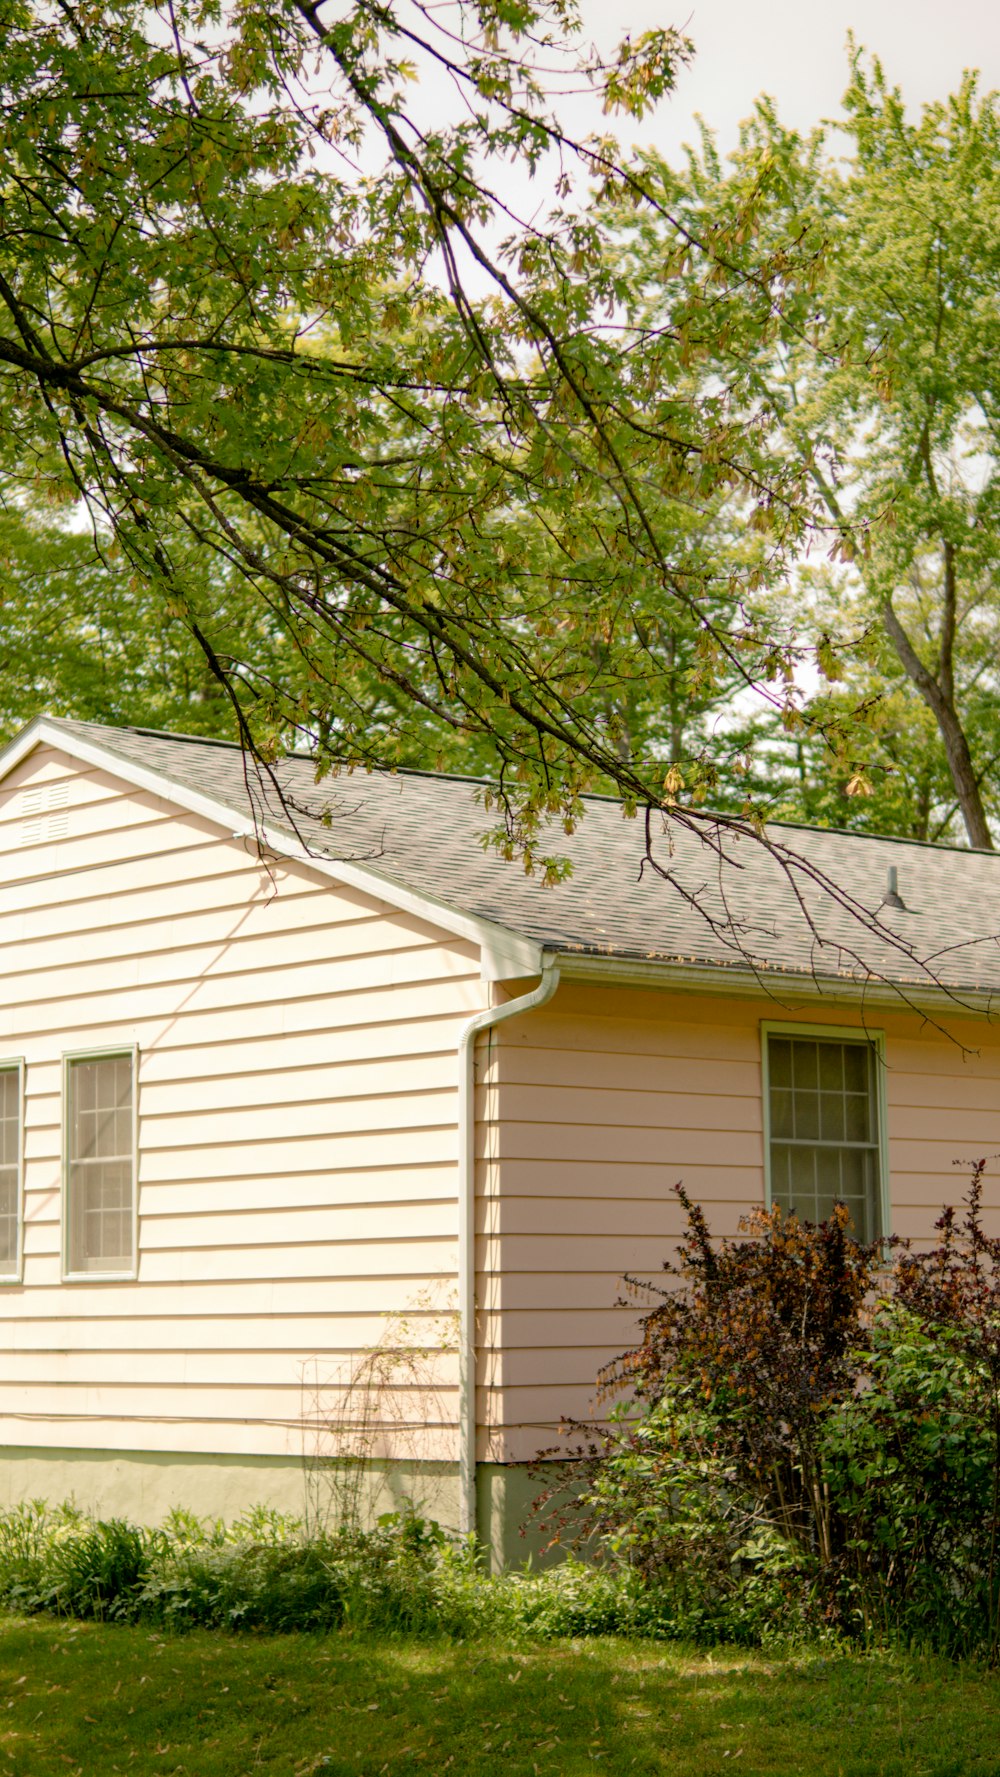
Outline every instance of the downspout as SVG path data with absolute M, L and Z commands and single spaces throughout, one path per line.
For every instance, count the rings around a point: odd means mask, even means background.
M 478 1035 L 507 1019 L 541 1006 L 551 999 L 559 983 L 559 965 L 543 959 L 541 981 L 531 992 L 480 1012 L 464 1027 L 458 1048 L 459 1072 L 459 1252 L 458 1257 L 459 1343 L 460 1530 L 463 1535 L 474 1534 L 477 1527 L 476 1472 L 475 1181 L 475 1052 Z

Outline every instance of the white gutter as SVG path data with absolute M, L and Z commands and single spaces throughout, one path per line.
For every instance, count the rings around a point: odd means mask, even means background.
M 509 1018 L 544 1005 L 555 993 L 560 977 L 558 964 L 543 957 L 541 980 L 531 992 L 480 1012 L 465 1025 L 458 1047 L 459 1075 L 458 1127 L 459 1131 L 459 1251 L 458 1255 L 459 1343 L 460 1530 L 463 1535 L 475 1534 L 477 1526 L 476 1478 L 476 1348 L 475 1253 L 475 1052 L 478 1035 Z
M 559 964 L 564 981 L 652 988 L 661 993 L 684 993 L 770 1001 L 776 1012 L 795 1011 L 801 1006 L 858 1004 L 902 1013 L 917 1011 L 951 1016 L 998 1017 L 1000 998 L 996 990 L 940 986 L 919 980 L 894 982 L 762 967 L 756 970 L 734 965 L 692 964 L 670 959 L 649 959 L 564 951 L 559 953 Z

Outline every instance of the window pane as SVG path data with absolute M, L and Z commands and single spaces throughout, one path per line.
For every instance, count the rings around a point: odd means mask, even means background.
M 74 1063 L 74 1075 L 76 1083 L 77 1101 L 81 1112 L 93 1112 L 95 1102 L 97 1064 L 88 1062 Z
M 874 1239 L 880 1231 L 880 1189 L 873 1047 L 868 1041 L 777 1037 L 769 1038 L 768 1073 L 770 1084 L 770 1169 L 772 1202 L 814 1223 L 829 1218 L 837 1201 L 846 1204 L 857 1239 Z
M 797 1091 L 799 1088 L 816 1090 L 819 1084 L 818 1069 L 817 1044 L 810 1041 L 795 1040 L 792 1047 L 793 1084 Z
M 21 1082 L 20 1069 L 15 1067 L 0 1071 L 0 1276 L 16 1276 L 18 1268 L 18 1236 L 21 1145 Z
M 842 1150 L 838 1148 L 817 1148 L 815 1152 L 817 1176 L 817 1200 L 815 1220 L 820 1221 L 827 1219 L 832 1213 L 836 1202 L 841 1200 L 843 1193 L 841 1163 Z
M 845 1089 L 851 1092 L 862 1092 L 868 1094 L 870 1083 L 870 1053 L 868 1045 L 857 1043 L 843 1045 L 844 1055 Z
M 772 1089 L 771 1098 L 771 1134 L 776 1137 L 786 1137 L 794 1134 L 792 1110 L 793 1097 L 791 1092 L 783 1089 Z
M 839 1091 L 823 1093 L 820 1102 L 820 1128 L 819 1133 L 822 1140 L 832 1142 L 843 1142 L 845 1138 L 845 1112 L 843 1095 Z
M 768 1054 L 769 1075 L 772 1087 L 790 1088 L 792 1083 L 791 1060 L 791 1041 L 785 1038 L 775 1037 L 770 1039 Z
M 842 1160 L 843 1182 L 843 1199 L 851 1212 L 853 1229 L 858 1239 L 867 1240 L 875 1238 L 879 1232 L 880 1217 L 876 1189 L 876 1172 L 874 1151 L 870 1149 L 844 1150 Z
M 771 1151 L 772 1163 L 771 1167 L 772 1201 L 778 1204 L 786 1214 L 790 1212 L 791 1202 L 790 1167 L 790 1156 L 793 1150 L 779 1144 L 774 1144 Z
M 786 1215 L 794 1213 L 800 1220 L 815 1220 L 815 1151 L 812 1147 L 777 1144 L 772 1151 L 772 1201 L 777 1202 Z M 781 1183 L 775 1184 L 775 1175 Z
M 817 1091 L 796 1090 L 794 1094 L 794 1133 L 796 1138 L 802 1140 L 818 1139 L 820 1135 L 819 1110 L 820 1099 Z
M 131 1166 L 124 1162 L 82 1163 L 71 1169 L 71 1188 L 78 1204 L 79 1258 L 83 1268 L 95 1268 L 94 1261 L 103 1261 L 105 1268 L 120 1268 L 121 1264 L 131 1262 Z
M 0 1072 L 0 1167 L 19 1166 L 20 1155 L 20 1070 L 9 1068 Z
M 0 1172 L 0 1275 L 9 1275 L 17 1271 L 18 1169 L 5 1167 Z
M 852 1093 L 845 1097 L 845 1136 L 849 1142 L 870 1142 L 873 1138 L 871 1108 L 867 1095 Z
M 818 1045 L 819 1059 L 819 1084 L 823 1090 L 840 1094 L 844 1084 L 844 1045 L 837 1043 L 823 1043 Z
M 800 1219 L 815 1220 L 816 1185 L 815 1170 L 815 1151 L 810 1148 L 799 1147 L 790 1150 L 789 1161 L 790 1186 L 789 1193 L 791 1207 Z
M 71 1062 L 69 1071 L 70 1115 L 69 1195 L 70 1268 L 77 1271 L 111 1271 L 131 1268 L 133 1260 L 133 1210 L 134 1186 L 132 1057 L 126 1055 Z

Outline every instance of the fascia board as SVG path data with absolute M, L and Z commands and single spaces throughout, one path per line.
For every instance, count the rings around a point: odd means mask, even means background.
M 1000 995 L 982 990 L 961 990 L 909 982 L 857 981 L 831 976 L 813 976 L 775 969 L 758 971 L 734 965 L 688 964 L 676 961 L 590 955 L 552 949 L 551 954 L 558 962 L 562 981 L 653 988 L 663 991 L 763 1000 L 783 1009 L 800 1004 L 812 1007 L 846 1005 L 904 1013 L 910 1010 L 957 1017 L 996 1018 L 1000 1011 Z
M 356 888 L 385 901 L 396 908 L 444 928 L 453 935 L 465 938 L 480 948 L 482 979 L 487 980 L 521 979 L 542 972 L 542 948 L 538 943 L 494 922 L 461 913 L 448 904 L 410 890 L 380 872 L 361 865 L 318 857 L 304 846 L 296 848 L 293 842 L 280 833 L 271 838 L 264 831 L 270 848 L 302 860 L 340 884 Z M 253 832 L 252 822 L 247 831 Z
M 0 753 L 0 783 L 38 745 L 49 744 L 84 764 L 106 771 L 140 789 L 224 828 L 233 839 L 251 839 L 276 855 L 303 863 L 340 886 L 355 888 L 479 947 L 484 980 L 520 979 L 542 972 L 542 946 L 500 924 L 465 914 L 442 901 L 411 890 L 378 871 L 361 864 L 323 857 L 283 830 L 245 816 L 224 803 L 179 783 L 166 774 L 140 765 L 97 743 L 66 731 L 44 716 L 37 718 Z
M 17 734 L 0 753 L 0 783 L 37 746 L 47 741 L 54 745 L 56 730 L 47 717 L 41 716 L 33 719 L 31 723 Z

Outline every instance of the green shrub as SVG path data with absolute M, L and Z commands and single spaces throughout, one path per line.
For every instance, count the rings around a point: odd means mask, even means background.
M 45 1609 L 76 1617 L 104 1619 L 132 1615 L 152 1562 L 165 1545 L 163 1533 L 141 1529 L 118 1519 L 94 1521 L 68 1504 L 51 1511 L 43 1501 L 32 1501 L 0 1514 L 0 1601 L 26 1611 Z
M 627 1406 L 612 1410 L 600 1461 L 593 1465 L 582 1503 L 590 1532 L 604 1555 L 643 1579 L 641 1610 L 682 1638 L 702 1641 L 731 1640 L 754 1643 L 767 1638 L 770 1625 L 780 1623 L 784 1634 L 791 1598 L 810 1568 L 801 1551 L 771 1519 L 758 1493 L 747 1485 L 733 1454 L 731 1438 L 716 1413 L 693 1384 L 677 1381 L 637 1419 Z
M 446 1633 L 438 1571 L 444 1560 L 446 1539 L 439 1527 L 415 1518 L 390 1516 L 369 1533 L 354 1530 L 305 1536 L 298 1521 L 253 1514 L 229 1527 L 176 1516 L 168 1526 L 169 1539 L 136 1604 L 143 1617 L 178 1626 L 194 1625 L 270 1631 L 350 1629 L 394 1633 L 422 1633 L 440 1626 Z
M 137 1621 L 180 1630 L 192 1627 L 275 1632 L 343 1630 L 366 1634 L 448 1637 L 457 1640 L 491 1637 L 542 1639 L 587 1635 L 689 1636 L 702 1627 L 705 1639 L 720 1639 L 719 1625 L 709 1627 L 690 1601 L 685 1608 L 626 1567 L 604 1568 L 570 1560 L 556 1570 L 487 1576 L 469 1546 L 451 1543 L 439 1526 L 411 1517 L 389 1517 L 372 1530 L 306 1538 L 293 1520 L 244 1520 L 231 1526 L 175 1512 L 161 1531 L 149 1532 L 115 1522 L 96 1522 L 69 1508 L 50 1511 L 38 1503 L 0 1515 L 0 1600 L 11 1608 Z
M 761 1210 L 747 1220 L 740 1238 L 713 1243 L 703 1213 L 680 1191 L 689 1224 L 667 1287 L 642 1321 L 643 1341 L 604 1372 L 602 1386 L 630 1390 L 602 1437 L 582 1451 L 575 1533 L 646 1582 L 641 1608 L 688 1637 L 764 1640 L 782 1626 L 917 1644 L 954 1655 L 981 1654 L 995 1662 L 1000 1652 L 1000 1240 L 984 1234 L 981 1215 L 983 1161 L 976 1164 L 964 1215 L 943 1211 L 936 1248 L 919 1251 L 895 1242 L 890 1267 L 883 1246 L 854 1243 L 842 1205 L 819 1227 Z
M 843 1597 L 865 1631 L 897 1635 L 956 1654 L 975 1652 L 988 1622 L 992 1524 L 989 1510 L 996 1456 L 989 1412 L 988 1380 L 952 1327 L 923 1327 L 914 1314 L 889 1301 L 873 1317 L 858 1390 L 830 1410 L 823 1427 L 823 1471 L 833 1510 L 845 1527 Z
M 61 1525 L 78 1523 L 80 1515 L 67 1506 L 58 1513 L 51 1513 L 43 1500 L 22 1503 L 0 1515 L 0 1593 L 4 1601 L 28 1610 L 38 1608 L 44 1587 L 47 1564 Z
M 134 1615 L 173 1627 L 216 1627 L 284 1632 L 292 1629 L 319 1630 L 339 1627 L 344 1617 L 343 1597 L 323 1548 L 304 1544 L 298 1546 L 219 1544 L 207 1542 L 204 1547 L 174 1550 L 152 1570 L 135 1602 Z
M 23 1611 L 50 1610 L 73 1616 L 141 1620 L 177 1628 L 197 1626 L 270 1631 L 349 1629 L 382 1633 L 471 1635 L 498 1616 L 485 1601 L 487 1584 L 468 1551 L 453 1548 L 439 1526 L 409 1515 L 386 1517 L 372 1532 L 351 1531 L 307 1537 L 299 1520 L 260 1510 L 228 1525 L 175 1511 L 161 1530 L 149 1531 L 114 1520 L 93 1520 L 67 1506 L 52 1512 L 37 1502 L 0 1515 L 0 1602 Z
M 697 1400 L 705 1415 L 690 1434 L 671 1433 L 673 1444 L 698 1460 L 711 1424 L 713 1462 L 721 1463 L 728 1476 L 723 1497 L 751 1502 L 754 1522 L 766 1521 L 806 1559 L 828 1565 L 837 1558 L 837 1540 L 820 1471 L 819 1436 L 825 1412 L 854 1388 L 858 1349 L 864 1340 L 865 1308 L 885 1266 L 882 1242 L 861 1244 L 850 1238 L 848 1213 L 842 1205 L 818 1227 L 781 1214 L 780 1209 L 755 1211 L 744 1220 L 742 1238 L 713 1242 L 703 1212 L 677 1186 L 688 1224 L 675 1260 L 663 1266 L 673 1283 L 656 1291 L 660 1301 L 642 1318 L 642 1344 L 609 1367 L 602 1378 L 603 1387 L 626 1387 L 651 1408 L 667 1397 L 672 1411 Z

